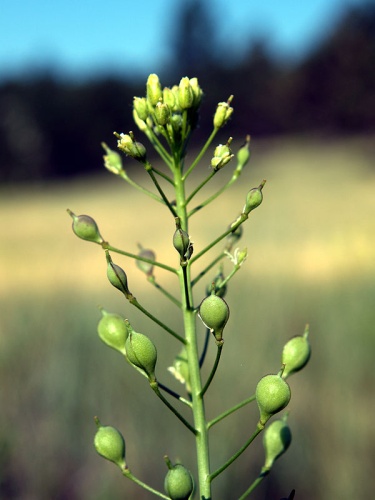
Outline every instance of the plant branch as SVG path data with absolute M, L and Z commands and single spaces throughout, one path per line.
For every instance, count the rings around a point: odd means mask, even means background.
M 122 474 L 126 477 L 134 482 L 143 488 L 160 497 L 161 498 L 168 500 L 170 499 L 170 497 L 165 495 L 162 493 L 154 489 L 142 481 L 135 477 L 127 467 L 126 466 L 123 470 L 122 468 Z
M 207 381 L 203 389 L 202 388 L 201 396 L 203 396 L 207 390 L 211 383 L 217 370 L 221 355 L 223 346 L 223 341 L 220 341 L 222 342 L 217 344 L 217 352 L 215 362 L 212 369 Z
M 254 489 L 262 482 L 265 477 L 269 474 L 270 470 L 263 467 L 259 475 L 254 481 L 251 485 L 239 499 L 240 500 L 245 500 Z
M 154 260 L 138 256 L 140 255 L 135 254 L 116 248 L 109 244 L 109 242 L 103 242 L 101 246 L 104 250 L 108 250 L 134 259 L 143 262 L 145 262 L 154 266 L 159 267 L 172 273 L 177 274 L 177 270 L 176 269 L 172 267 Z
M 219 129 L 215 128 L 214 129 L 204 145 L 195 159 L 189 168 L 186 172 L 183 177 L 184 182 L 197 165 L 205 153 L 212 142 L 217 133 Z
M 210 428 L 225 418 L 248 404 L 252 402 L 256 399 L 255 395 L 252 395 L 252 396 L 244 400 L 238 404 L 228 410 L 224 412 L 208 423 L 208 428 Z

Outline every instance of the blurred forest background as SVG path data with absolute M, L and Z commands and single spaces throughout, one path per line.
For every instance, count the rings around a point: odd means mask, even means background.
M 289 420 L 294 438 L 290 449 L 251 498 L 255 500 L 280 500 L 296 488 L 296 500 L 368 499 L 373 497 L 375 449 L 373 371 L 375 347 L 375 4 L 371 1 L 344 11 L 321 40 L 302 58 L 293 61 L 277 58 L 264 37 L 252 42 L 237 56 L 215 36 L 215 26 L 204 1 L 182 2 L 174 21 L 169 64 L 155 70 L 164 85 L 173 85 L 183 76 L 197 76 L 205 94 L 200 125 L 194 135 L 192 156 L 210 133 L 215 105 L 234 93 L 234 116 L 217 139 L 223 142 L 232 135 L 234 153 L 247 133 L 252 135 L 252 157 L 239 182 L 218 201 L 192 218 L 190 231 L 196 248 L 202 248 L 240 212 L 247 190 L 265 178 L 264 201 L 249 220 L 239 246 L 248 248 L 249 258 L 231 284 L 227 297 L 231 310 L 222 360 L 206 401 L 210 419 L 253 393 L 260 376 L 279 370 L 282 347 L 292 335 L 301 334 L 309 322 L 313 354 L 307 369 L 290 379 L 292 394 Z M 103 169 L 101 141 L 115 147 L 113 132 L 137 131 L 131 117 L 133 96 L 144 96 L 146 76 L 107 74 L 86 80 L 66 78 L 47 68 L 0 80 L 0 210 L 2 223 L 0 278 L 0 500 L 114 500 L 118 498 L 150 499 L 150 495 L 122 477 L 115 467 L 99 458 L 93 449 L 94 415 L 123 431 L 127 445 L 127 462 L 135 475 L 161 490 L 166 469 L 162 455 L 181 460 L 194 472 L 195 454 L 190 437 L 122 358 L 101 343 L 95 331 L 100 317 L 98 305 L 129 318 L 135 329 L 150 335 L 158 349 L 157 378 L 179 392 L 181 387 L 164 368 L 171 365 L 180 347 L 124 301 L 107 281 L 103 251 L 73 236 L 66 208 L 95 217 L 104 237 L 116 246 L 136 254 L 138 242 L 155 251 L 160 261 L 177 265 L 167 213 Z M 257 409 L 250 405 L 212 429 L 212 468 L 218 467 L 242 445 L 257 424 Z M 258 474 L 264 458 L 260 439 L 214 483 L 214 500 L 236 500 Z M 117 257 L 116 261 L 128 274 L 130 288 L 140 302 L 178 331 L 181 319 L 148 283 L 131 259 Z M 131 177 L 150 187 L 140 166 L 126 158 L 124 164 Z M 210 151 L 191 179 L 190 188 L 207 176 Z M 175 282 L 159 270 L 156 279 L 169 290 L 179 293 Z M 197 286 L 195 299 L 198 304 L 216 270 Z M 231 174 L 231 163 L 213 181 L 213 191 Z M 210 345 L 204 376 L 208 374 L 215 352 Z

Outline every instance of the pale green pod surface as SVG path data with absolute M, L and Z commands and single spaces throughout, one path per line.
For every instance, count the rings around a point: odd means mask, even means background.
M 72 227 L 73 231 L 78 237 L 82 239 L 100 244 L 104 241 L 100 233 L 97 225 L 94 219 L 87 215 L 82 215 L 76 216 L 71 210 L 67 209 L 68 213 L 72 217 L 73 221 Z
M 290 387 L 281 376 L 281 374 L 275 375 L 265 375 L 258 383 L 256 389 L 256 398 L 260 413 L 260 420 L 262 424 L 265 424 L 270 417 L 285 408 L 289 403 L 291 396 Z
M 155 380 L 155 369 L 157 358 L 157 351 L 155 346 L 151 340 L 145 335 L 131 330 L 125 344 L 127 358 L 132 364 L 141 369 L 148 375 L 149 379 Z
M 106 344 L 110 347 L 124 354 L 125 354 L 125 344 L 128 334 L 128 329 L 125 322 L 124 318 L 117 314 L 109 313 L 102 309 L 102 317 L 99 322 L 97 328 L 100 339 Z
M 280 419 L 273 422 L 264 430 L 263 443 L 265 451 L 265 461 L 264 468 L 270 469 L 276 459 L 280 457 L 287 450 L 290 445 L 292 438 L 291 432 L 289 427 L 284 420 Z
M 285 379 L 292 374 L 302 369 L 308 362 L 310 358 L 311 354 L 311 348 L 308 339 L 307 334 L 302 336 L 296 336 L 290 339 L 285 345 L 283 349 L 282 356 L 282 363 L 286 365 L 283 373 L 283 378 Z
M 100 426 L 96 433 L 94 440 L 94 444 L 95 448 L 99 455 L 100 455 L 106 459 L 113 462 L 121 468 L 125 468 L 125 442 L 123 437 L 121 433 L 115 428 L 111 426 Z
M 148 276 L 152 276 L 154 265 L 140 260 L 137 260 L 136 263 L 137 267 Z M 151 250 L 149 249 L 145 249 L 141 248 L 140 252 L 138 254 L 139 257 L 145 258 L 150 260 L 155 261 L 156 257 L 155 253 Z
M 202 301 L 199 307 L 199 315 L 202 321 L 206 327 L 210 329 L 214 333 L 215 337 L 218 341 L 222 340 L 222 333 L 225 326 L 229 318 L 230 311 L 228 306 L 224 299 L 214 294 L 211 294 Z
M 164 484 L 165 490 L 169 497 L 173 500 L 188 500 L 192 493 L 194 488 L 194 484 L 192 476 L 190 472 L 181 464 L 177 464 L 171 468 L 166 475 Z

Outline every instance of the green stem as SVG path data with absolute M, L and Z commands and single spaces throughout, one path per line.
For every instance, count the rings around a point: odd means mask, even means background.
M 152 381 L 151 383 L 150 381 L 150 386 L 159 398 L 174 414 L 192 433 L 196 435 L 197 434 L 197 430 L 177 411 L 162 394 L 159 389 L 158 384 L 156 381 Z
M 219 129 L 216 128 L 215 127 L 210 136 L 201 150 L 189 168 L 186 172 L 183 177 L 184 182 L 197 165 L 201 159 L 212 142 L 217 133 Z
M 269 469 L 262 468 L 261 472 L 251 485 L 239 499 L 240 500 L 245 500 L 250 494 L 263 480 L 269 473 L 270 472 Z
M 204 185 L 208 183 L 216 173 L 215 169 L 214 171 L 213 169 L 206 179 L 203 180 L 189 196 L 186 201 L 186 204 L 188 204 L 193 198 L 204 186 Z
M 165 495 L 162 493 L 154 489 L 145 483 L 134 476 L 127 467 L 123 469 L 122 470 L 122 474 L 126 477 L 134 482 L 143 488 L 149 491 L 159 497 L 168 500 L 170 500 L 170 497 Z
M 145 258 L 139 256 L 139 255 L 131 253 L 128 252 L 114 247 L 107 242 L 103 242 L 105 243 L 102 243 L 102 247 L 104 250 L 108 250 L 134 259 L 140 261 L 145 262 L 154 266 L 159 267 L 172 273 L 177 274 L 177 270 L 174 268 L 165 264 L 160 263 L 160 262 Z
M 222 240 L 229 234 L 236 230 L 247 218 L 248 220 L 248 215 L 244 213 L 242 213 L 236 221 L 231 225 L 229 229 L 228 229 L 212 242 L 194 257 L 191 259 L 190 264 L 191 264 L 197 260 L 213 247 Z
M 191 408 L 192 406 L 191 402 L 182 397 L 177 393 L 169 388 L 163 384 L 159 382 L 158 383 L 159 388 L 163 390 L 184 404 L 185 404 Z
M 222 466 L 209 476 L 211 481 L 217 477 L 220 474 L 236 460 L 248 447 L 260 433 L 264 429 L 264 425 L 262 425 L 258 423 L 256 431 L 253 434 L 245 444 Z
M 255 395 L 252 395 L 252 396 L 244 400 L 238 404 L 228 410 L 224 412 L 214 419 L 209 422 L 207 426 L 208 428 L 209 429 L 216 424 L 225 418 L 248 404 L 252 402 L 256 399 Z
M 223 252 L 217 256 L 206 268 L 202 271 L 192 280 L 191 285 L 193 286 L 210 270 L 221 260 L 225 257 L 226 254 Z
M 174 208 L 169 201 L 159 183 L 154 174 L 152 166 L 149 162 L 146 162 L 145 165 L 146 170 L 150 176 L 156 187 L 164 202 L 173 215 L 175 217 L 174 218 L 178 216 Z
M 162 199 L 154 193 L 143 187 L 134 181 L 130 178 L 128 176 L 124 170 L 119 174 L 120 177 L 132 186 L 144 194 L 150 197 L 156 201 L 162 203 L 164 203 Z
M 238 176 L 234 177 L 233 175 L 232 178 L 219 190 L 214 194 L 207 199 L 202 203 L 193 209 L 189 212 L 189 217 L 190 217 L 196 213 L 196 212 L 205 207 L 219 196 L 227 189 L 237 180 Z
M 216 346 L 218 347 L 215 362 L 207 381 L 202 391 L 201 395 L 203 396 L 207 390 L 211 383 L 217 370 L 221 355 L 223 346 L 223 343 L 220 343 Z
M 147 279 L 154 287 L 162 293 L 178 307 L 181 308 L 182 306 L 181 302 L 179 301 L 163 287 L 159 284 L 156 281 L 154 276 L 149 276 Z
M 152 167 L 153 172 L 154 172 L 171 184 L 173 185 L 173 180 L 166 174 L 159 170 L 154 167 Z
M 210 472 L 208 432 L 206 422 L 204 399 L 202 392 L 202 385 L 199 362 L 198 345 L 196 327 L 196 313 L 193 309 L 194 305 L 193 298 L 190 274 L 190 262 L 183 271 L 181 267 L 178 272 L 182 301 L 182 307 L 186 344 L 186 351 L 189 370 L 193 415 L 196 432 L 195 438 L 196 442 L 197 463 L 199 491 L 199 498 L 207 500 L 211 500 L 211 487 L 209 478 Z M 181 158 L 180 163 L 176 162 L 174 169 L 175 188 L 176 198 L 176 208 L 183 230 L 188 231 L 188 220 L 186 208 L 186 201 L 184 180 L 182 177 Z
M 141 305 L 134 296 L 130 296 L 132 297 L 128 298 L 129 302 L 141 311 L 148 317 L 157 324 L 174 337 L 181 342 L 181 343 L 186 344 L 186 342 L 184 338 L 179 335 L 154 316 Z
M 152 129 L 148 128 L 146 134 L 148 138 L 161 158 L 166 163 L 169 168 L 171 168 L 172 164 L 172 160 L 171 156 L 160 141 Z

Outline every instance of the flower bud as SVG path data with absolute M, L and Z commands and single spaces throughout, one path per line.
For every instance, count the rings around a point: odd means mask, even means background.
M 229 106 L 233 98 L 233 96 L 231 96 L 228 100 L 227 102 L 222 102 L 218 103 L 216 111 L 214 117 L 213 122 L 214 128 L 218 129 L 223 127 L 227 122 L 231 116 L 233 112 L 233 108 Z
M 101 426 L 98 420 L 97 421 L 98 428 L 94 440 L 94 446 L 99 455 L 110 461 L 114 462 L 118 466 L 123 469 L 126 465 L 125 460 L 125 442 L 123 436 L 116 428 L 109 426 Z
M 127 281 L 127 276 L 123 269 L 117 265 L 113 263 L 108 251 L 106 251 L 107 271 L 107 275 L 108 279 L 113 286 L 118 289 L 124 294 L 126 298 L 131 298 L 131 293 L 128 288 Z
M 155 369 L 157 358 L 157 351 L 155 346 L 151 340 L 145 335 L 134 331 L 128 321 L 127 323 L 129 334 L 126 343 L 126 354 L 129 361 L 135 366 L 143 370 L 147 375 L 150 381 L 155 380 Z
M 151 106 L 156 106 L 156 105 L 161 97 L 162 99 L 162 90 L 159 78 L 156 74 L 150 74 L 147 81 L 146 85 L 146 89 L 147 99 Z
M 192 107 L 194 100 L 194 93 L 190 83 L 189 77 L 185 77 L 180 80 L 180 83 L 178 89 L 178 101 L 179 105 L 182 110 L 188 109 Z
M 168 105 L 160 101 L 156 104 L 155 111 L 155 120 L 158 125 L 163 126 L 164 126 L 169 122 L 171 114 L 170 110 Z
M 77 216 L 68 208 L 67 211 L 74 221 L 72 225 L 73 231 L 78 237 L 82 239 L 100 244 L 104 241 L 100 233 L 97 225 L 94 219 L 87 215 L 81 215 Z
M 308 362 L 310 358 L 311 354 L 311 349 L 310 344 L 308 339 L 309 329 L 307 324 L 303 336 L 296 336 L 291 338 L 285 345 L 283 349 L 282 356 L 282 363 L 286 365 L 282 376 L 285 379 L 294 373 L 302 369 Z
M 192 476 L 188 469 L 186 469 L 182 464 L 176 464 L 169 470 L 165 478 L 164 486 L 167 494 L 172 500 L 188 500 L 192 493 L 194 488 L 194 484 Z
M 153 275 L 153 268 L 154 268 L 153 264 L 139 260 L 137 260 L 136 263 L 137 267 L 148 276 L 148 277 Z M 155 253 L 151 250 L 142 248 L 139 244 L 140 250 L 138 254 L 139 257 L 145 258 L 150 260 L 155 261 L 156 257 Z
M 270 417 L 285 408 L 290 401 L 291 393 L 289 385 L 282 379 L 282 370 L 276 375 L 265 375 L 258 383 L 256 389 L 256 398 L 260 413 L 260 424 L 264 426 Z
M 266 427 L 263 438 L 263 444 L 265 451 L 265 461 L 263 470 L 270 470 L 275 460 L 285 453 L 290 445 L 292 438 L 291 432 L 289 427 L 284 419 L 274 420 L 269 426 Z
M 175 105 L 176 101 L 175 96 L 173 92 L 170 88 L 166 87 L 163 90 L 163 102 L 167 105 L 168 105 L 170 110 L 174 110 Z
M 103 155 L 104 163 L 105 168 L 116 175 L 122 174 L 123 170 L 122 161 L 121 157 L 117 152 L 112 150 L 103 142 L 101 144 L 104 150 L 106 151 L 106 155 Z
M 128 330 L 124 318 L 117 314 L 109 313 L 103 309 L 101 309 L 102 317 L 99 322 L 97 328 L 100 339 L 106 344 L 110 347 L 120 352 L 125 355 L 125 344 L 128 334 Z
M 199 85 L 198 80 L 196 77 L 190 79 L 190 85 L 193 91 L 194 97 L 193 103 L 193 107 L 196 109 L 200 106 L 202 99 L 203 95 L 203 91 Z
M 142 163 L 146 162 L 147 155 L 145 146 L 141 143 L 135 141 L 132 132 L 128 133 L 130 135 L 121 133 L 122 134 L 114 133 L 118 139 L 117 147 L 127 155 Z
M 221 144 L 215 148 L 214 155 L 212 159 L 211 160 L 211 166 L 215 172 L 216 171 L 217 171 L 223 167 L 232 159 L 234 155 L 233 155 L 229 146 L 230 143 L 232 139 L 231 137 L 225 145 Z
M 249 191 L 246 198 L 246 202 L 244 207 L 243 209 L 243 213 L 248 215 L 251 211 L 258 207 L 262 202 L 263 198 L 262 190 L 266 181 L 265 180 L 256 188 L 254 188 Z
M 133 108 L 134 110 L 137 114 L 140 120 L 141 120 L 145 121 L 147 118 L 149 114 L 146 98 L 144 98 L 134 97 L 133 102 Z
M 202 301 L 199 307 L 198 314 L 205 326 L 214 334 L 216 341 L 221 342 L 222 338 L 223 330 L 228 320 L 230 312 L 227 304 L 224 299 L 214 294 L 211 294 Z

